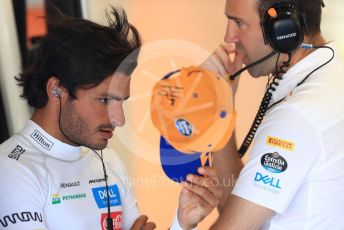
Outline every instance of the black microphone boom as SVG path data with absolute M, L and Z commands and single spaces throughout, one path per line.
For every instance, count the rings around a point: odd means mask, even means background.
M 244 71 L 252 67 L 265 61 L 274 55 L 278 53 L 278 51 L 274 50 L 273 51 L 264 57 L 254 62 L 249 64 L 250 65 L 247 65 L 238 71 L 233 74 L 229 75 L 229 79 L 232 80 L 233 80 L 237 77 Z

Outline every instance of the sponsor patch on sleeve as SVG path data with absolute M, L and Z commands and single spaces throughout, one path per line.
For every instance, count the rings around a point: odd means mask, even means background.
M 266 144 L 272 146 L 286 150 L 290 151 L 294 151 L 295 147 L 295 143 L 294 143 L 290 141 L 281 139 L 276 137 L 268 136 L 266 140 Z
M 263 167 L 263 168 L 272 173 L 280 173 L 284 172 L 287 168 L 288 166 L 287 161 L 277 152 L 273 152 L 275 153 L 268 153 L 264 154 L 261 158 L 261 164 Z

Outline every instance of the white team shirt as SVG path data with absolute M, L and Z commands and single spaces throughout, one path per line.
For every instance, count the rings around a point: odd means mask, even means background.
M 96 229 L 105 229 L 105 221 L 107 214 L 107 201 L 103 169 L 99 158 L 92 150 L 85 150 L 65 144 L 54 138 L 32 121 L 28 121 L 25 128 L 0 145 L 0 229 L 47 229 L 52 230 L 71 229 L 75 230 Z M 129 229 L 139 216 L 139 212 L 134 195 L 128 184 L 128 178 L 123 164 L 115 152 L 109 149 L 104 149 L 103 155 L 108 176 L 111 210 L 111 215 L 114 219 L 114 229 Z
M 266 224 L 265 229 L 344 229 L 344 93 L 344 65 L 336 55 L 333 61 L 310 76 L 307 81 L 298 87 L 294 88 L 307 74 L 328 60 L 331 56 L 331 51 L 327 49 L 318 49 L 307 56 L 287 71 L 273 95 L 272 103 L 286 97 L 284 101 L 269 110 L 257 132 L 249 159 L 241 173 L 232 193 L 235 195 L 275 211 L 277 214 Z

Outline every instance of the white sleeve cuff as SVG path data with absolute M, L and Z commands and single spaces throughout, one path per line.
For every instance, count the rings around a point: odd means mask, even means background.
M 170 230 L 182 230 L 184 229 L 180 226 L 177 213 L 176 214 L 172 224 L 170 228 Z M 192 230 L 197 230 L 197 228 L 193 228 Z

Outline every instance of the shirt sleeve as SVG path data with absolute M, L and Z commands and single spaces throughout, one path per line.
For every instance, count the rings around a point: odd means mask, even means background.
M 28 169 L 17 161 L 13 159 L 8 159 L 5 157 L 0 157 L 0 185 L 1 183 L 0 192 L 0 229 L 12 230 L 27 229 L 47 229 L 47 228 L 44 222 L 44 216 L 43 209 L 45 201 L 45 197 L 40 188 L 39 183 L 35 178 L 34 174 Z
M 272 210 L 278 213 L 282 213 L 286 210 L 298 191 L 307 181 L 319 162 L 323 146 L 318 132 L 315 126 L 308 121 L 299 111 L 288 105 L 270 112 L 256 134 L 251 153 L 247 163 L 244 167 L 232 192 L 235 195 Z

